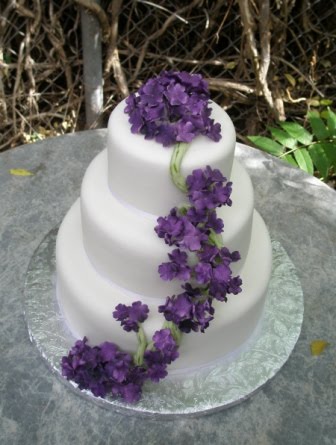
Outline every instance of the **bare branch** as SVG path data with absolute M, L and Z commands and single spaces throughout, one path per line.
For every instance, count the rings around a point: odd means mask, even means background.
M 129 95 L 129 90 L 127 84 L 126 77 L 120 62 L 117 44 L 118 34 L 118 26 L 119 16 L 123 0 L 114 0 L 112 3 L 112 21 L 109 45 L 107 55 L 104 73 L 106 77 L 109 73 L 113 66 L 113 71 L 116 82 L 123 98 Z
M 209 86 L 209 88 L 213 90 L 221 91 L 227 89 L 231 89 L 243 92 L 249 94 L 255 94 L 256 92 L 255 88 L 252 87 L 244 84 L 232 81 L 230 81 L 222 79 L 213 78 L 209 78 L 207 79 Z

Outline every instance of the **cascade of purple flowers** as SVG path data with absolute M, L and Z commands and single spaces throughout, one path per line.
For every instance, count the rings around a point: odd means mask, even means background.
M 179 209 L 175 207 L 170 212 L 168 216 L 158 218 L 158 224 L 155 228 L 157 235 L 164 240 L 167 245 L 178 247 L 168 254 L 169 261 L 161 264 L 158 269 L 161 278 L 166 281 L 177 279 L 186 282 L 182 287 L 183 291 L 179 294 L 167 297 L 165 304 L 158 307 L 160 311 L 167 320 L 173 322 L 183 332 L 199 331 L 204 332 L 214 317 L 213 299 L 226 302 L 228 294 L 239 294 L 242 282 L 239 276 L 232 276 L 230 264 L 240 259 L 239 252 L 235 251 L 231 253 L 227 248 L 222 246 L 221 238 L 215 237 L 223 232 L 224 226 L 222 219 L 217 217 L 216 208 L 225 205 L 231 206 L 232 183 L 227 181 L 220 171 L 208 166 L 204 169 L 196 169 L 186 179 L 187 190 L 190 206 Z M 197 260 L 191 265 L 188 259 L 188 251 L 195 252 Z
M 138 349 L 134 355 L 121 351 L 115 343 L 105 342 L 98 346 L 89 346 L 87 338 L 77 341 L 61 362 L 62 375 L 76 383 L 80 389 L 89 389 L 95 396 L 104 397 L 109 394 L 132 404 L 140 399 L 143 385 L 148 380 L 157 382 L 167 376 L 167 366 L 179 357 L 178 348 L 181 333 L 204 332 L 214 317 L 213 300 L 227 301 L 227 294 L 239 294 L 242 282 L 239 276 L 233 277 L 230 265 L 240 259 L 239 252 L 231 252 L 222 245 L 223 220 L 218 217 L 215 209 L 224 205 L 231 206 L 232 185 L 219 171 L 208 166 L 204 169 L 196 169 L 185 179 L 189 206 L 172 208 L 168 216 L 158 218 L 155 231 L 168 245 L 176 247 L 168 255 L 168 261 L 159 265 L 158 272 L 164 281 L 176 279 L 183 281 L 180 294 L 167 297 L 165 304 L 159 306 L 158 310 L 166 320 L 163 328 L 155 332 L 151 342 L 147 341 L 142 325 L 148 317 L 149 307 L 138 300 L 129 305 L 118 304 L 112 314 L 126 332 L 134 332 L 138 339 Z M 132 132 L 143 134 L 146 139 L 153 139 L 165 146 L 182 142 L 189 143 L 198 135 L 204 135 L 215 141 L 221 140 L 220 125 L 210 118 L 209 93 L 206 83 L 200 75 L 183 72 L 164 71 L 156 78 L 147 81 L 136 94 L 131 94 L 126 101 L 127 105 L 125 111 L 129 116 Z M 192 252 L 197 261 L 190 262 L 188 252 Z

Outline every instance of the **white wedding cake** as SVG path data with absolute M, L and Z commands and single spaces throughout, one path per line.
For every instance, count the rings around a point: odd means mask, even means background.
M 118 304 L 130 305 L 137 300 L 148 306 L 149 314 L 143 328 L 147 337 L 152 338 L 154 332 L 161 329 L 164 321 L 163 314 L 158 312 L 158 306 L 165 304 L 166 297 L 181 293 L 181 280 L 164 281 L 159 277 L 158 266 L 166 261 L 168 253 L 172 250 L 154 231 L 158 218 L 168 214 L 171 208 L 187 202 L 186 195 L 173 184 L 169 171 L 172 149 L 163 146 L 154 140 L 131 132 L 129 117 L 125 112 L 126 102 L 122 101 L 113 111 L 109 119 L 106 149 L 93 159 L 86 172 L 82 184 L 80 197 L 72 206 L 63 221 L 58 233 L 56 251 L 57 283 L 57 297 L 68 326 L 76 338 L 87 337 L 90 345 L 97 345 L 107 341 L 115 342 L 123 351 L 134 352 L 137 348 L 137 336 L 135 332 L 125 332 L 111 315 Z M 263 220 L 254 207 L 254 198 L 252 185 L 246 170 L 234 157 L 236 142 L 235 130 L 228 114 L 215 103 L 210 102 L 211 118 L 221 125 L 221 139 L 216 142 L 203 135 L 199 135 L 192 140 L 181 164 L 181 173 L 185 178 L 195 170 L 209 166 L 213 169 L 219 169 L 232 183 L 232 206 L 221 206 L 216 213 L 224 222 L 223 243 L 231 251 L 239 251 L 242 259 L 231 265 L 233 274 L 241 276 L 242 282 L 242 291 L 236 295 L 229 295 L 227 302 L 214 301 L 215 315 L 205 332 L 191 332 L 182 336 L 178 359 L 171 364 L 169 369 L 183 369 L 206 365 L 236 350 L 250 338 L 261 319 L 271 273 L 272 257 L 270 237 Z

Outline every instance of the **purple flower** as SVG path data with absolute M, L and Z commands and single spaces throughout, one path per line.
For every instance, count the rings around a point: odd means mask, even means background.
M 221 218 L 217 218 L 217 215 L 215 210 L 213 210 L 208 212 L 208 218 L 205 224 L 205 227 L 211 229 L 216 233 L 218 234 L 222 232 L 224 228 L 224 223 L 222 219 Z
M 153 337 L 153 341 L 155 350 L 149 350 L 145 351 L 144 357 L 147 368 L 147 375 L 152 381 L 157 382 L 165 377 L 166 377 L 167 373 L 166 369 L 168 364 L 175 360 L 179 355 L 177 349 L 177 345 L 171 334 L 170 329 L 161 329 L 160 331 L 156 331 Z
M 211 296 L 217 300 L 222 302 L 226 302 L 227 300 L 227 288 L 226 284 L 215 280 L 212 280 L 209 285 L 209 295 Z
M 184 293 L 177 296 L 167 297 L 166 302 L 164 305 L 159 306 L 159 312 L 164 314 L 167 321 L 172 321 L 176 324 L 179 325 L 180 322 L 191 317 L 192 311 L 192 302 L 188 294 Z
M 169 364 L 176 359 L 179 355 L 177 351 L 178 347 L 169 329 L 162 329 L 154 333 L 153 338 L 153 342 L 156 349 L 161 352 L 163 361 L 164 363 Z
M 194 267 L 195 278 L 197 282 L 202 284 L 207 283 L 209 282 L 212 276 L 212 268 L 211 264 L 207 263 L 204 263 L 200 262 Z
M 211 299 L 207 299 L 203 302 L 197 300 L 186 292 L 172 297 L 167 297 L 166 302 L 164 305 L 159 306 L 159 312 L 163 314 L 167 321 L 173 321 L 183 333 L 188 333 L 192 331 L 198 332 L 200 329 L 202 333 L 208 326 L 213 317 L 214 310 L 211 303 Z
M 164 71 L 158 76 L 147 81 L 136 94 L 131 94 L 126 100 L 125 113 L 128 114 L 132 132 L 143 134 L 146 139 L 153 139 L 165 146 L 170 146 L 180 141 L 189 143 L 198 135 L 204 135 L 215 141 L 220 139 L 221 125 L 210 118 L 211 112 L 209 105 L 209 93 L 207 84 L 200 75 L 184 72 Z
M 113 311 L 113 316 L 117 321 L 121 321 L 121 325 L 125 331 L 129 332 L 132 331 L 138 332 L 139 328 L 139 323 L 143 322 L 147 319 L 149 311 L 147 304 L 143 304 L 139 301 L 136 302 L 133 302 L 131 306 L 127 306 L 123 304 L 117 305 L 114 312 Z
M 186 217 L 183 217 L 184 223 L 184 232 L 183 241 L 179 243 L 179 245 L 185 247 L 191 251 L 196 251 L 200 249 L 202 244 L 202 242 L 207 241 L 208 237 L 200 230 L 197 228 L 191 223 L 190 223 Z
M 177 208 L 172 208 L 168 217 L 159 217 L 157 221 L 158 225 L 154 229 L 159 237 L 164 239 L 167 245 L 175 245 L 179 247 L 184 247 L 192 251 L 195 251 L 201 248 L 202 243 L 206 241 L 208 237 L 199 229 L 190 222 L 186 216 L 179 216 Z
M 238 277 L 234 277 L 230 280 L 228 288 L 228 293 L 232 293 L 232 294 L 236 295 L 241 292 L 242 288 L 241 290 L 242 281 L 239 275 Z
M 162 351 L 166 349 L 170 349 L 176 347 L 176 343 L 171 334 L 170 329 L 162 329 L 160 330 L 155 332 L 153 336 L 153 342 L 156 349 Z
M 225 264 L 221 264 L 219 265 L 213 269 L 213 276 L 215 280 L 221 283 L 228 283 L 231 278 L 231 272 L 232 274 L 230 267 Z
M 123 385 L 118 388 L 118 392 L 122 399 L 129 403 L 134 403 L 140 400 L 142 393 L 142 386 L 131 382 L 129 384 Z
M 188 295 L 194 299 L 196 299 L 202 295 L 201 289 L 197 287 L 196 288 L 194 287 L 189 283 L 185 283 L 182 287 L 185 291 L 187 295 Z
M 169 281 L 175 278 L 185 281 L 190 278 L 190 268 L 187 264 L 187 260 L 188 258 L 187 254 L 179 249 L 175 249 L 172 253 L 168 254 L 168 256 L 171 262 L 163 263 L 159 266 L 158 270 L 161 278 L 166 281 Z
M 227 301 L 227 294 L 231 294 L 236 295 L 241 292 L 241 288 L 242 282 L 241 278 L 239 276 L 235 277 L 225 277 L 225 279 L 222 275 L 220 280 L 212 279 L 209 285 L 209 294 L 214 298 L 220 301 Z
M 198 211 L 208 209 L 213 209 L 222 205 L 231 205 L 232 203 L 230 197 L 232 190 L 232 183 L 227 181 L 220 171 L 207 166 L 204 170 L 197 169 L 192 172 L 192 174 L 187 177 L 186 181 L 188 192 L 189 201 L 193 204 Z
M 175 124 L 167 125 L 169 124 L 160 124 L 162 125 L 157 125 L 156 132 L 155 140 L 160 143 L 164 146 L 168 146 L 172 145 L 176 142 L 177 138 L 177 128 Z
M 214 312 L 214 308 L 212 306 L 212 301 L 209 297 L 205 302 L 201 303 L 201 302 L 196 303 L 194 309 L 194 317 L 197 321 L 197 331 L 199 327 L 199 330 L 203 333 L 213 319 Z
M 153 381 L 158 381 L 163 378 L 167 375 L 166 367 L 179 356 L 177 349 L 177 345 L 171 334 L 170 329 L 163 329 L 159 331 L 156 331 L 153 337 L 153 343 L 156 350 L 149 350 L 145 351 L 144 357 L 147 368 L 147 376 Z
M 155 363 L 148 367 L 147 371 L 147 375 L 149 379 L 155 382 L 160 382 L 158 381 L 164 378 L 168 375 L 167 369 L 166 371 L 167 365 L 163 363 Z
M 190 222 L 196 226 L 203 223 L 206 223 L 208 218 L 208 213 L 206 209 L 198 210 L 192 206 L 187 211 L 186 216 Z
M 219 253 L 221 261 L 222 262 L 227 265 L 228 265 L 232 262 L 236 262 L 241 259 L 240 254 L 238 251 L 235 251 L 231 253 L 230 252 L 226 247 L 222 247 L 224 248 L 221 248 Z
M 220 251 L 217 247 L 206 243 L 206 244 L 203 245 L 201 250 L 197 252 L 197 255 L 200 261 L 205 262 L 214 262 Z
M 167 88 L 165 94 L 166 98 L 168 99 L 169 105 L 173 106 L 175 105 L 179 105 L 186 104 L 188 100 L 188 95 L 185 90 L 187 89 L 181 83 L 177 83 L 173 84 L 172 82 Z
M 217 204 L 216 207 L 220 207 L 222 205 L 226 205 L 230 206 L 232 205 L 232 201 L 230 198 L 230 196 L 232 192 L 232 183 L 228 182 L 225 186 L 221 184 L 215 184 L 213 188 L 213 193 L 214 199 Z

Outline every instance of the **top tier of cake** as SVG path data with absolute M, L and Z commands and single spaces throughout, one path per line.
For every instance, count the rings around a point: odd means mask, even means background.
M 169 175 L 169 168 L 173 147 L 165 148 L 153 140 L 146 140 L 143 135 L 131 133 L 127 115 L 124 111 L 126 103 L 122 101 L 114 110 L 110 117 L 108 127 L 108 180 L 110 189 L 115 197 L 126 204 L 153 215 L 166 215 L 168 211 L 186 200 L 185 195 L 176 188 Z M 183 160 L 181 172 L 185 178 L 195 169 L 209 165 L 220 170 L 226 178 L 230 178 L 236 140 L 235 130 L 231 120 L 225 111 L 212 101 L 210 105 L 212 112 L 211 117 L 217 122 L 221 124 L 221 131 L 222 137 L 219 142 L 215 142 L 204 136 L 199 136 L 194 139 Z

